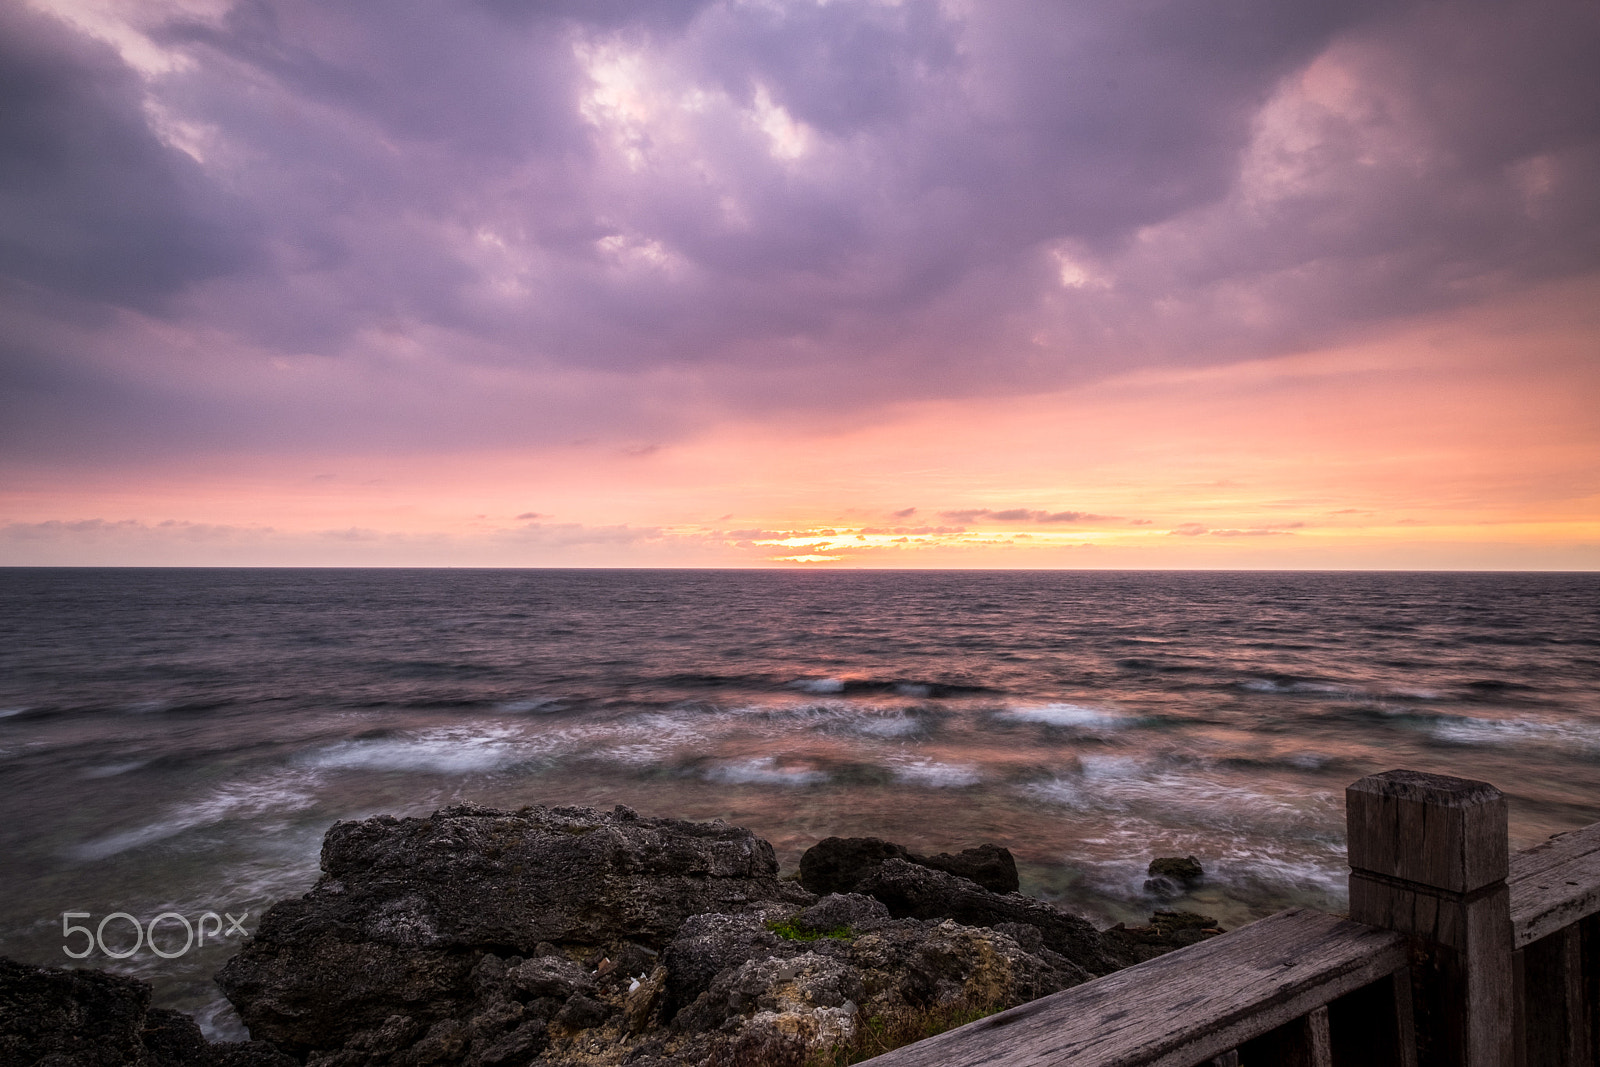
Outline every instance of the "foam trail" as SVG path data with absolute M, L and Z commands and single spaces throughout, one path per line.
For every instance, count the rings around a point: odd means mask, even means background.
M 276 776 L 225 786 L 203 799 L 171 810 L 166 817 L 141 827 L 109 835 L 84 843 L 72 851 L 81 860 L 98 860 L 135 848 L 177 836 L 187 831 L 233 819 L 258 818 L 270 813 L 306 809 L 314 804 L 315 775 L 300 773 Z
M 800 786 L 816 784 L 827 780 L 828 774 L 811 768 L 794 768 L 778 767 L 773 757 L 763 757 L 719 765 L 707 771 L 704 775 L 708 780 L 724 784 L 765 784 L 791 786 Z
M 1002 714 L 1004 718 L 1021 721 L 1043 723 L 1051 726 L 1089 728 L 1116 728 L 1126 725 L 1126 720 L 1119 716 L 1101 709 L 1066 703 L 1053 703 L 1039 706 L 1010 708 Z
M 939 788 L 961 788 L 978 784 L 982 779 L 982 775 L 976 766 L 969 764 L 950 764 L 927 759 L 907 759 L 895 761 L 894 774 L 897 780 L 904 783 Z
M 529 755 L 525 747 L 516 743 L 521 738 L 508 728 L 480 728 L 431 729 L 415 736 L 339 742 L 309 756 L 305 762 L 314 768 L 339 770 L 415 771 L 449 774 L 492 771 L 526 761 Z

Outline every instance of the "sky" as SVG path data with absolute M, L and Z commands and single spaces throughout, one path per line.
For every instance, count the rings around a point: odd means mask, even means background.
M 1600 569 L 1600 4 L 1583 0 L 1280 3 L 1276 0 L 393 0 L 5 0 L 0 3 L 0 565 Z

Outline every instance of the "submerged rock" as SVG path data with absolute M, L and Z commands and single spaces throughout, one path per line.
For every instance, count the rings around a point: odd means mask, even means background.
M 988 843 L 953 854 L 943 853 L 930 857 L 913 855 L 908 858 L 913 862 L 970 880 L 995 893 L 1014 893 L 1020 890 L 1020 879 L 1014 859 L 1009 850 Z
M 1148 877 L 1144 883 L 1145 891 L 1155 896 L 1169 898 L 1179 896 L 1193 888 L 1203 879 L 1204 871 L 1198 859 L 1193 856 L 1183 857 L 1162 857 L 1152 860 L 1147 869 Z
M 1128 927 L 1120 924 L 1104 932 L 1107 939 L 1120 946 L 1134 964 L 1224 933 L 1216 919 L 1198 913 L 1183 911 L 1157 911 L 1152 914 L 1148 926 Z
M 802 854 L 799 865 L 799 879 L 805 888 L 820 895 L 848 892 L 877 872 L 884 862 L 895 858 L 968 879 L 993 892 L 1006 893 L 1019 891 L 1020 882 L 1014 859 L 1009 850 L 988 843 L 956 853 L 941 853 L 931 857 L 914 854 L 902 846 L 873 837 L 857 838 L 828 837 Z

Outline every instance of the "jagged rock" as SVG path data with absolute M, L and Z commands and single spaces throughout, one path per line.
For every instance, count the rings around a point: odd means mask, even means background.
M 677 937 L 664 951 L 662 959 L 667 972 L 665 1011 L 672 1017 L 707 989 L 718 974 L 734 969 L 751 959 L 780 958 L 799 954 L 805 950 L 802 943 L 782 938 L 766 926 L 767 922 L 792 916 L 792 909 L 780 909 L 735 915 L 713 914 L 694 916 L 685 921 Z
M 150 989 L 146 983 L 97 971 L 33 967 L 0 957 L 0 1064 L 30 1064 L 52 1057 L 84 1067 L 119 1067 L 123 1064 L 143 1063 L 147 1055 L 141 1036 L 150 1000 Z
M 956 854 L 941 853 L 931 857 L 912 855 L 907 857 L 913 862 L 971 880 L 991 891 L 1002 894 L 1016 892 L 1020 889 L 1020 880 L 1014 859 L 1009 850 L 988 843 L 972 848 L 965 849 Z
M 1152 914 L 1149 925 L 1138 927 L 1127 927 L 1120 924 L 1104 932 L 1107 939 L 1123 946 L 1123 951 L 1135 962 L 1140 962 L 1224 933 L 1214 918 L 1196 913 L 1183 911 L 1157 911 Z
M 1084 919 L 1066 913 L 1042 901 L 1015 894 L 994 894 L 967 879 L 897 859 L 888 859 L 856 889 L 885 903 L 893 916 L 927 919 L 950 918 L 963 925 L 991 927 L 999 923 L 1023 923 L 1037 928 L 1046 947 L 1095 975 L 1103 975 L 1128 964 L 1129 957 Z
M 772 846 L 748 831 L 721 824 L 642 818 L 629 809 L 530 808 L 515 812 L 464 806 L 441 810 L 424 819 L 384 817 L 336 824 L 324 838 L 321 880 L 305 897 L 275 905 L 263 918 L 255 935 L 218 975 L 219 983 L 253 1033 L 299 1054 L 339 1045 L 399 1012 L 428 1024 L 461 1016 L 475 993 L 468 978 L 486 952 L 526 954 L 549 961 L 555 943 L 598 945 L 627 941 L 664 946 L 688 915 L 737 910 L 763 900 L 807 904 L 812 897 L 791 883 L 779 882 Z M 446 1052 L 450 1039 L 442 1032 L 424 1040 Z M 557 966 L 522 962 L 531 977 Z
M 218 1042 L 210 1046 L 209 1067 L 299 1067 L 298 1061 L 260 1040 L 238 1042 Z
M 674 1026 L 689 1031 L 720 1030 L 734 1017 L 765 1012 L 773 1015 L 816 1016 L 821 1009 L 833 1009 L 840 1015 L 854 1015 L 854 1002 L 863 995 L 860 972 L 846 961 L 812 951 L 789 958 L 754 958 L 718 974 L 712 984 L 674 1018 Z M 805 1024 L 795 1019 L 790 1029 L 834 1035 L 849 1025 L 829 1011 Z
M 323 847 L 324 876 L 307 896 L 275 906 L 218 979 L 256 1036 L 268 1036 L 312 1067 L 622 1067 L 733 1067 L 750 1063 L 800 1065 L 855 1037 L 864 1018 L 898 1018 L 914 1029 L 932 1014 L 1003 1009 L 1073 985 L 1210 930 L 1206 918 L 1159 912 L 1151 927 L 1104 933 L 1044 902 L 984 887 L 1015 886 L 1015 864 L 1005 850 L 990 845 L 927 859 L 881 839 L 828 839 L 801 858 L 802 883 L 831 890 L 824 898 L 777 878 L 772 848 L 742 829 L 641 818 L 630 811 L 452 808 L 425 819 L 376 819 L 335 825 Z
M 799 863 L 799 880 L 806 889 L 819 895 L 850 891 L 887 859 L 907 860 L 911 856 L 903 846 L 872 837 L 858 838 L 829 837 L 812 846 L 802 856 Z
M 71 970 L 31 966 L 0 956 L 0 1065 L 43 1065 L 61 1067 L 298 1067 L 295 1061 L 259 1042 L 209 1044 L 189 1016 L 172 1010 L 148 1008 L 152 992 L 147 982 L 94 970 Z
M 185 1067 L 208 1062 L 210 1058 L 210 1047 L 198 1026 L 191 1017 L 180 1012 L 163 1009 L 150 1009 L 146 1014 L 140 1034 L 141 1041 L 147 1051 L 149 1067 Z
M 580 992 L 571 997 L 556 1015 L 554 1021 L 570 1029 L 577 1030 L 592 1028 L 604 1022 L 612 1012 L 606 1005 Z
M 902 920 L 854 940 L 848 958 L 863 971 L 863 982 L 874 991 L 872 1010 L 876 1014 L 906 1006 L 917 1007 L 953 1003 L 979 1007 L 1003 1007 L 1022 1003 L 1085 981 L 1094 976 L 1084 968 L 1046 949 L 1036 954 L 1025 951 L 1013 938 L 996 930 L 967 926 L 951 920 L 933 921 Z
M 1204 869 L 1195 856 L 1182 857 L 1163 857 L 1152 860 L 1147 869 L 1148 877 L 1144 883 L 1145 891 L 1155 896 L 1169 898 L 1179 896 L 1196 886 L 1204 877 Z
M 813 846 L 802 855 L 799 866 L 799 879 L 805 888 L 819 895 L 847 892 L 876 871 L 886 860 L 899 859 L 969 879 L 994 892 L 1005 893 L 1018 891 L 1020 884 L 1015 862 L 1009 850 L 988 843 L 953 854 L 943 853 L 931 857 L 914 854 L 898 844 L 871 837 L 861 838 L 829 837 Z
M 845 929 L 857 934 L 868 932 L 887 924 L 892 918 L 886 906 L 872 897 L 853 893 L 834 893 L 826 896 L 816 904 L 801 911 L 795 922 L 803 929 L 823 934 Z
M 514 967 L 507 968 L 505 978 L 514 990 L 524 998 L 552 997 L 564 1000 L 578 993 L 593 993 L 597 988 L 597 981 L 578 964 L 562 956 L 545 956 L 528 960 Z

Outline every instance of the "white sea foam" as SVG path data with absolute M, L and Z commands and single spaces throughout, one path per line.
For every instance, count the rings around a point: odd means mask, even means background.
M 953 764 L 924 759 L 907 758 L 892 761 L 895 778 L 902 783 L 940 788 L 961 788 L 977 784 L 982 780 L 982 775 L 976 766 L 969 764 Z
M 656 765 L 686 748 L 702 744 L 707 740 L 694 719 L 682 714 L 648 713 L 622 722 L 588 730 L 563 731 L 570 743 L 568 747 L 576 750 L 584 741 L 602 743 L 586 753 L 590 758 L 638 766 Z
M 542 713 L 546 714 L 559 710 L 560 706 L 559 701 L 553 698 L 519 700 L 507 701 L 495 705 L 495 710 L 505 713 L 516 714 Z
M 0 708 L 0 718 L 4 718 L 19 715 L 29 710 L 27 706 L 17 706 L 15 707 Z
M 1103 709 L 1065 703 L 1053 703 L 1039 706 L 1009 708 L 1002 715 L 1007 719 L 1042 723 L 1054 726 L 1099 729 L 1120 727 L 1126 725 L 1126 719 Z
M 104 765 L 88 768 L 82 774 L 83 778 L 96 779 L 116 776 L 144 767 L 148 761 L 140 761 Z
M 1301 681 L 1282 683 L 1267 679 L 1252 679 L 1239 684 L 1242 688 L 1258 692 L 1300 694 L 1317 694 L 1348 697 L 1361 697 L 1366 695 L 1361 689 L 1336 683 Z
M 81 860 L 97 860 L 138 847 L 174 837 L 191 830 L 232 819 L 259 818 L 267 814 L 305 809 L 314 803 L 316 776 L 303 772 L 294 772 L 229 784 L 198 800 L 174 807 L 162 818 L 143 826 L 94 839 L 77 847 L 73 853 Z
M 790 786 L 801 786 L 815 784 L 827 780 L 827 774 L 810 767 L 779 766 L 773 757 L 763 757 L 717 765 L 707 770 L 704 775 L 708 780 L 724 784 L 766 784 Z
M 929 685 L 917 683 L 902 683 L 895 686 L 895 692 L 901 695 L 916 698 L 924 698 L 929 696 L 932 690 Z
M 1430 731 L 1437 739 L 1450 743 L 1469 745 L 1535 744 L 1552 745 L 1588 752 L 1600 751 L 1600 724 L 1577 722 L 1557 722 L 1533 719 L 1492 719 L 1450 716 L 1437 718 L 1429 726 Z
M 1130 756 L 1082 756 L 1078 773 L 1023 787 L 1026 794 L 1083 812 L 1148 813 L 1157 821 L 1170 825 L 1196 824 L 1230 828 L 1242 825 L 1272 825 L 1283 829 L 1296 824 L 1313 825 L 1326 821 L 1338 807 L 1329 793 L 1303 790 L 1291 782 L 1243 781 L 1233 776 L 1150 765 Z
M 795 682 L 793 686 L 805 692 L 821 695 L 842 693 L 845 688 L 845 683 L 842 679 L 831 677 L 815 679 L 803 679 Z
M 433 729 L 415 735 L 338 742 L 308 756 L 306 762 L 314 768 L 344 770 L 418 771 L 448 774 L 492 771 L 523 762 L 533 754 L 520 741 L 520 735 L 505 727 L 478 726 Z
M 918 733 L 924 728 L 924 724 L 917 716 L 896 714 L 866 714 L 853 717 L 845 724 L 851 731 L 868 737 L 885 738 L 902 738 Z

